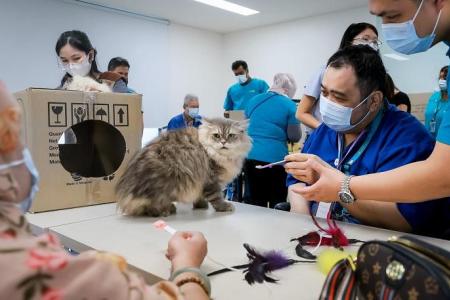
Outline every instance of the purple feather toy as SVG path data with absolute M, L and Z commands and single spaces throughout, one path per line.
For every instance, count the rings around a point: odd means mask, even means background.
M 231 267 L 234 269 L 243 269 L 245 276 L 245 280 L 251 285 L 255 283 L 261 283 L 265 282 L 276 283 L 278 280 L 268 276 L 268 274 L 276 270 L 282 269 L 296 263 L 304 262 L 307 263 L 313 263 L 316 261 L 303 261 L 291 259 L 280 251 L 274 251 L 274 250 L 261 253 L 256 250 L 248 244 L 243 244 L 244 247 L 247 251 L 247 256 L 250 263 Z M 227 272 L 232 270 L 226 268 L 208 274 L 208 276 L 212 276 Z

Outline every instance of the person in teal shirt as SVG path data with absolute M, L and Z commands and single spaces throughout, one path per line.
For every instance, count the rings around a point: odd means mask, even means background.
M 236 78 L 237 82 L 228 89 L 224 104 L 225 116 L 227 115 L 226 111 L 245 110 L 248 104 L 250 99 L 267 91 L 269 87 L 267 83 L 263 80 L 255 78 L 251 78 L 249 74 L 248 64 L 244 60 L 240 60 L 233 62 L 231 68 Z M 238 176 L 227 188 L 227 198 L 241 202 L 242 200 L 242 176 Z M 244 198 L 250 198 L 248 185 L 247 187 L 246 185 Z
M 253 139 L 253 146 L 247 158 L 244 168 L 245 178 L 250 191 L 249 198 L 244 199 L 246 203 L 266 207 L 269 202 L 269 207 L 273 208 L 277 203 L 285 202 L 287 197 L 286 176 L 283 167 L 279 166 L 261 170 L 256 168 L 257 165 L 264 165 L 283 160 L 288 153 L 288 149 L 287 145 L 288 141 L 294 142 L 298 142 L 301 137 L 300 122 L 295 118 L 296 110 L 296 105 L 292 100 L 297 88 L 295 80 L 291 74 L 280 73 L 275 75 L 273 84 L 271 88 L 268 92 L 258 95 L 251 99 L 245 111 L 245 115 L 249 120 L 248 134 Z
M 265 93 L 269 88 L 268 84 L 263 80 L 255 78 L 251 78 L 249 74 L 248 66 L 246 62 L 241 60 L 237 60 L 232 65 L 232 70 L 238 82 L 229 88 L 225 99 L 224 106 L 225 111 L 241 110 L 245 110 L 247 106 L 250 99 L 259 94 Z
M 426 108 L 425 115 L 425 126 L 432 136 L 436 138 L 439 132 L 439 129 L 442 122 L 442 118 L 450 107 L 448 99 L 448 86 L 447 82 L 448 70 L 448 66 L 444 66 L 440 71 L 439 78 L 439 87 L 440 91 L 436 91 L 430 98 Z

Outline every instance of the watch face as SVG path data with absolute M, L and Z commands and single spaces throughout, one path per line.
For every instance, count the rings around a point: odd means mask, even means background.
M 354 198 L 350 193 L 346 192 L 340 192 L 339 194 L 340 200 L 344 203 L 349 204 L 354 202 Z

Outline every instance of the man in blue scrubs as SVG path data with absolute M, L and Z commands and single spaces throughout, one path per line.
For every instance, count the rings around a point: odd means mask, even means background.
M 187 94 L 184 99 L 183 107 L 184 111 L 180 114 L 172 118 L 169 122 L 167 128 L 169 130 L 173 130 L 182 129 L 188 127 L 193 127 L 198 128 L 201 124 L 201 117 L 199 114 L 199 101 L 197 96 L 192 94 Z
M 361 175 L 386 171 L 417 161 L 425 160 L 433 151 L 434 141 L 422 124 L 409 114 L 399 111 L 385 100 L 386 89 L 385 84 L 386 71 L 378 54 L 367 46 L 354 46 L 337 52 L 331 57 L 322 83 L 322 92 L 320 102 L 320 108 L 324 123 L 313 133 L 303 148 L 303 152 L 316 155 L 326 162 L 348 175 Z M 379 202 L 336 197 L 335 201 L 341 200 L 329 206 L 312 202 L 312 211 L 325 216 L 327 211 L 331 210 L 333 218 L 353 223 L 359 223 L 391 229 L 438 236 L 442 236 L 448 217 L 444 209 L 450 200 L 444 199 L 412 204 L 395 203 L 395 198 L 390 202 Z M 292 211 L 305 213 L 309 210 L 309 203 L 298 194 L 292 192 L 292 188 L 303 184 L 290 175 L 288 181 Z
M 232 65 L 232 70 L 236 78 L 237 83 L 233 85 L 228 89 L 224 104 L 225 111 L 241 110 L 245 110 L 250 99 L 257 95 L 261 94 L 266 92 L 269 88 L 268 84 L 263 80 L 255 78 L 251 78 L 249 74 L 248 66 L 246 62 L 241 60 L 237 60 Z

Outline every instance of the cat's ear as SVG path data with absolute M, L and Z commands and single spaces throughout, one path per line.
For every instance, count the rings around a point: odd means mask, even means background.
M 238 121 L 237 123 L 238 127 L 242 132 L 246 132 L 249 126 L 250 121 L 249 119 L 245 119 L 245 120 Z

